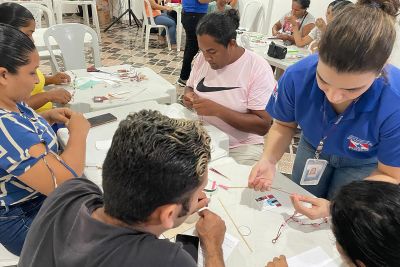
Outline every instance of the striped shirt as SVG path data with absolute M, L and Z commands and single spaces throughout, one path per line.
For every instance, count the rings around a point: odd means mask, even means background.
M 0 109 L 0 206 L 6 206 L 21 203 L 34 198 L 41 194 L 22 182 L 17 177 L 23 174 L 36 164 L 41 159 L 33 157 L 29 153 L 29 149 L 36 144 L 42 143 L 46 145 L 48 149 L 57 153 L 58 149 L 57 137 L 48 122 L 25 104 L 20 102 L 17 105 L 21 113 Z

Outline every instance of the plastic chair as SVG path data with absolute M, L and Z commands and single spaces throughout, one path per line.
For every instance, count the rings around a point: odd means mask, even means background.
M 21 3 L 21 5 L 27 8 L 32 14 L 35 20 L 36 26 L 36 28 L 42 28 L 42 19 L 43 15 L 44 15 L 47 21 L 47 23 L 48 27 L 49 27 L 55 24 L 55 20 L 53 11 L 49 8 L 44 5 L 38 3 L 30 2 L 24 2 L 26 3 Z
M 171 44 L 168 32 L 168 27 L 163 25 L 157 25 L 154 20 L 153 14 L 152 13 L 153 11 L 150 4 L 148 0 L 144 0 L 142 11 L 143 17 L 143 22 L 141 34 L 141 42 L 143 42 L 143 38 L 145 29 L 146 29 L 146 33 L 145 48 L 146 52 L 148 50 L 150 35 L 150 31 L 152 28 L 156 28 L 160 30 L 164 29 L 166 32 L 166 37 L 168 46 L 168 50 L 171 50 Z M 150 16 L 151 17 L 147 17 L 146 11 L 146 7 L 148 9 Z
M 257 26 L 255 22 L 259 16 L 258 16 L 262 7 L 262 3 L 256 0 L 254 0 L 246 3 L 244 9 L 243 8 L 243 13 L 240 20 L 240 29 L 243 29 L 247 31 L 256 31 L 255 26 Z
M 92 6 L 91 7 L 92 13 L 92 18 L 94 26 L 95 26 L 99 41 L 101 41 L 100 27 L 98 17 L 96 0 L 54 0 L 54 7 L 56 14 L 57 22 L 58 24 L 62 24 L 62 15 L 63 9 L 62 9 L 64 5 L 76 5 L 74 6 L 82 5 L 85 24 L 89 26 L 90 26 L 88 9 L 88 5 Z
M 94 62 L 95 67 L 101 67 L 100 49 L 96 32 L 88 26 L 76 23 L 71 23 L 69 24 L 59 24 L 49 27 L 44 34 L 44 41 L 47 48 L 50 53 L 51 59 L 56 67 L 57 72 L 59 72 L 60 68 L 55 58 L 50 41 L 51 36 L 56 41 L 62 53 L 64 64 L 64 70 L 86 69 L 85 52 L 85 34 L 91 34 L 91 45 Z
M 53 10 L 53 7 L 52 0 L 9 0 L 5 1 L 0 1 L 0 3 L 5 2 L 13 2 L 23 5 L 21 4 L 32 3 L 44 5 L 51 10 Z
M 19 257 L 14 255 L 7 250 L 4 246 L 0 244 L 0 266 L 10 266 L 10 267 L 18 264 L 19 260 Z

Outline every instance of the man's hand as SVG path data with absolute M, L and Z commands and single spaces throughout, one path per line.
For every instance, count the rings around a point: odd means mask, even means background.
M 225 222 L 217 215 L 206 209 L 199 212 L 200 218 L 196 225 L 196 229 L 201 242 L 202 247 L 208 254 L 212 254 L 216 252 L 216 251 L 220 252 L 222 247 L 226 230 Z
M 268 262 L 266 266 L 267 267 L 288 267 L 288 265 L 286 259 L 284 255 L 282 255 L 278 257 L 274 257 L 273 260 L 273 261 Z
M 292 203 L 296 211 L 297 212 L 302 214 L 312 220 L 328 217 L 330 214 L 330 203 L 328 200 L 321 198 L 317 198 L 306 196 L 294 194 L 290 197 L 292 202 Z M 302 202 L 308 203 L 312 205 L 310 208 L 305 206 Z
M 221 105 L 211 100 L 205 98 L 195 97 L 193 101 L 193 108 L 196 112 L 198 115 L 205 116 L 218 116 L 218 114 L 221 108 Z
M 72 96 L 68 91 L 62 88 L 54 88 L 56 89 L 52 89 L 47 92 L 50 103 L 51 102 L 63 104 L 66 104 L 71 100 Z
M 58 73 L 52 76 L 47 77 L 46 81 L 46 85 L 49 84 L 65 84 L 70 82 L 71 80 L 70 76 L 68 74 L 61 72 Z
M 193 212 L 193 213 L 197 212 L 201 209 L 207 206 L 209 202 L 209 199 L 208 199 L 206 194 L 203 192 L 201 192 L 198 198 L 198 201 L 194 211 Z
M 274 179 L 276 171 L 276 164 L 270 162 L 270 161 L 263 159 L 261 159 L 252 169 L 248 179 L 248 185 L 250 188 L 254 188 L 255 191 L 259 191 L 263 192 L 265 191 L 269 191 L 271 187 L 273 179 Z

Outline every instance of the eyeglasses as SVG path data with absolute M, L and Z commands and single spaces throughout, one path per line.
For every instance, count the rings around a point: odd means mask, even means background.
M 272 239 L 272 243 L 275 244 L 281 236 L 283 228 L 291 221 L 298 223 L 299 225 L 306 226 L 312 226 L 317 228 L 324 224 L 327 224 L 328 222 L 328 218 L 323 218 L 321 222 L 317 223 L 305 223 L 300 220 L 299 217 L 303 216 L 302 215 L 297 213 L 298 212 L 293 212 L 295 213 L 288 218 L 281 224 L 279 228 L 276 236 Z

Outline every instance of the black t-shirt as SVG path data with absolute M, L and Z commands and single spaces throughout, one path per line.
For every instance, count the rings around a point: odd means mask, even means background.
M 155 266 L 191 266 L 195 267 L 196 264 L 189 254 L 178 245 L 167 240 L 162 240 L 151 234 L 137 231 L 127 228 L 109 225 L 95 219 L 90 216 L 93 210 L 103 205 L 102 192 L 95 184 L 85 179 L 73 179 L 66 182 L 56 189 L 45 201 L 33 223 L 27 236 L 18 267 L 48 267 L 52 266 L 63 267 L 113 267 L 136 266 L 140 267 Z

